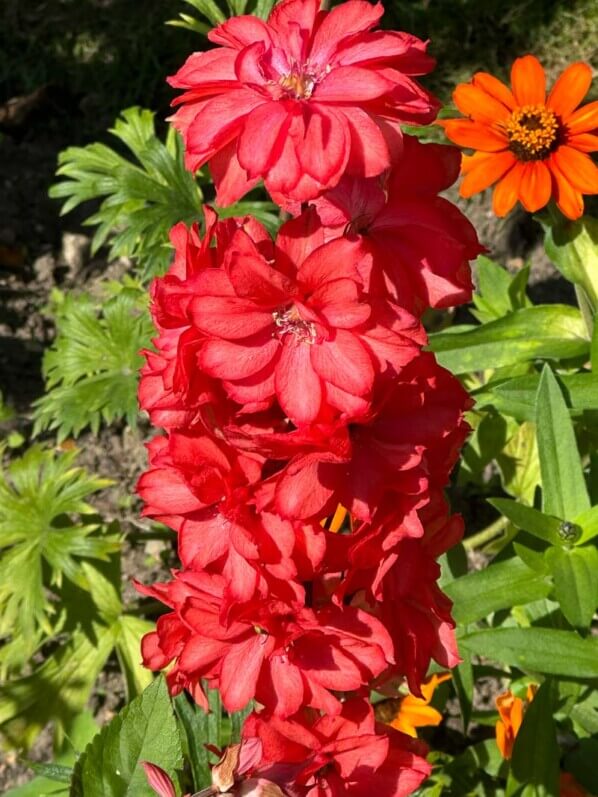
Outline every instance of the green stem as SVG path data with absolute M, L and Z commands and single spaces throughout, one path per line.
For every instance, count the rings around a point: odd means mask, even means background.
M 500 517 L 495 521 L 484 529 L 463 541 L 463 545 L 466 550 L 474 550 L 484 545 L 500 535 L 508 525 L 509 521 L 506 517 Z

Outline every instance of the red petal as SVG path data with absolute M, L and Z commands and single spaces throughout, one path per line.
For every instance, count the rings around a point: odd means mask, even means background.
M 286 415 L 296 424 L 311 423 L 318 415 L 320 410 L 322 394 L 320 380 L 314 371 L 310 357 L 312 346 L 306 342 L 296 342 L 291 335 L 286 335 L 284 341 L 281 355 L 276 368 L 276 391 L 279 402 Z
M 280 346 L 279 341 L 269 336 L 259 335 L 247 341 L 247 345 L 241 345 L 222 340 L 208 340 L 203 344 L 199 354 L 200 365 L 207 373 L 218 378 L 227 380 L 244 379 L 251 376 L 267 366 L 278 354 Z
M 247 172 L 251 178 L 265 175 L 271 167 L 281 156 L 284 144 L 284 138 L 287 134 L 291 121 L 291 117 L 283 103 L 272 101 L 264 104 L 252 111 L 247 118 L 240 136 L 237 151 L 240 164 Z
M 360 396 L 368 394 L 372 389 L 374 378 L 374 373 L 371 358 L 356 336 L 347 331 L 340 329 L 336 331 L 334 339 L 313 346 L 311 352 L 311 360 L 314 368 L 321 378 L 347 392 Z
M 265 649 L 264 636 L 256 634 L 244 642 L 231 647 L 223 662 L 220 677 L 220 689 L 224 706 L 229 712 L 238 711 L 244 708 L 255 695 L 257 681 L 264 657 Z

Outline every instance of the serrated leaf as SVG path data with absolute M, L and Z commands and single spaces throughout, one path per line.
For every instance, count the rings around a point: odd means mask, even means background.
M 554 304 L 537 306 L 518 310 L 503 318 L 463 332 L 443 332 L 430 335 L 429 347 L 437 356 L 439 363 L 455 374 L 460 374 L 498 368 L 520 362 L 527 362 L 538 358 L 557 359 L 571 358 L 587 355 L 590 346 L 584 322 L 579 310 L 570 306 Z
M 53 636 L 60 604 L 51 599 L 51 591 L 61 591 L 65 578 L 85 589 L 87 584 L 81 565 L 84 560 L 104 560 L 112 553 L 121 549 L 118 535 L 108 533 L 96 522 L 90 522 L 94 509 L 85 501 L 89 496 L 111 483 L 90 475 L 74 465 L 76 451 L 56 454 L 36 445 L 27 450 L 22 456 L 12 460 L 4 472 L 0 472 L 0 549 L 2 556 L 0 563 L 0 637 L 21 639 L 21 660 L 27 660 L 39 642 L 40 633 Z M 2 650 L 0 662 L 7 663 Z M 11 667 L 18 663 L 18 659 L 10 661 Z
M 525 712 L 522 724 L 515 739 L 505 797 L 559 797 L 559 752 L 553 715 L 554 697 L 554 684 L 549 680 L 542 684 Z
M 459 624 L 468 624 L 483 619 L 491 613 L 503 609 L 537 600 L 547 596 L 551 590 L 551 586 L 544 577 L 533 572 L 524 563 L 514 559 L 503 562 L 491 564 L 484 570 L 472 572 L 444 585 L 444 590 L 453 603 L 453 615 Z
M 546 552 L 546 558 L 553 575 L 555 588 L 555 596 L 565 617 L 572 626 L 582 629 L 588 628 L 598 605 L 598 549 L 589 546 L 570 549 L 553 548 Z
M 476 631 L 460 637 L 460 644 L 471 652 L 512 666 L 516 666 L 525 671 L 535 671 L 551 675 L 582 679 L 598 677 L 598 639 L 582 639 L 575 632 L 543 628 L 532 627 L 523 629 L 517 628 L 501 628 Z
M 549 366 L 545 364 L 539 384 L 536 405 L 536 420 L 538 447 L 542 480 L 542 503 L 544 513 L 571 521 L 578 515 L 591 507 L 571 419 L 560 388 Z
M 110 131 L 127 147 L 133 157 L 124 157 L 106 145 L 94 143 L 85 147 L 71 147 L 60 153 L 57 175 L 65 179 L 50 188 L 50 197 L 65 200 L 61 213 L 69 212 L 83 202 L 104 198 L 99 209 L 83 223 L 97 227 L 92 244 L 92 253 L 105 243 L 111 242 L 110 259 L 127 256 L 138 261 L 142 277 L 147 278 L 165 270 L 171 256 L 168 235 L 170 228 L 180 221 L 191 223 L 201 216 L 202 194 L 194 176 L 185 169 L 182 143 L 177 133 L 169 133 L 166 144 L 156 137 L 153 112 L 135 107 L 126 109 Z M 189 26 L 179 20 L 178 25 Z M 209 4 L 212 0 L 199 0 Z
M 102 423 L 111 423 L 124 417 L 130 426 L 135 426 L 138 413 L 137 391 L 139 370 L 143 362 L 140 350 L 149 347 L 153 329 L 147 307 L 146 291 L 123 288 L 118 294 L 102 303 L 93 302 L 90 297 L 69 295 L 65 298 L 56 317 L 57 334 L 53 345 L 44 355 L 43 369 L 46 382 L 46 394 L 34 403 L 34 436 L 48 430 L 56 430 L 58 441 L 80 434 L 88 425 L 96 435 Z
M 138 697 L 125 707 L 91 742 L 77 762 L 69 797 L 154 797 L 154 793 L 148 784 L 140 762 L 149 761 L 164 769 L 172 779 L 176 781 L 176 771 L 182 767 L 182 752 L 173 710 L 164 678 L 160 676 Z

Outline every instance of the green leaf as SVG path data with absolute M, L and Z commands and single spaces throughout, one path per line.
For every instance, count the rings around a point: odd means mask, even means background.
M 5 736 L 17 746 L 28 747 L 48 722 L 53 722 L 61 727 L 67 726 L 85 707 L 96 679 L 106 663 L 115 643 L 116 629 L 96 623 L 90 623 L 89 633 L 79 630 L 73 633 L 68 643 L 49 656 L 37 670 L 23 678 L 7 682 L 0 687 L 0 725 Z
M 497 499 L 488 499 L 488 503 L 495 507 L 499 512 L 510 520 L 517 528 L 526 530 L 535 536 L 553 545 L 565 545 L 573 541 L 567 525 L 558 518 L 551 516 L 512 500 L 496 498 Z
M 107 560 L 110 554 L 121 549 L 118 535 L 103 532 L 86 498 L 112 483 L 88 474 L 74 465 L 76 451 L 56 454 L 35 445 L 10 463 L 4 472 L 0 471 L 0 549 L 2 556 L 0 563 L 0 638 L 19 640 L 19 649 L 5 648 L 0 654 L 0 664 L 6 669 L 16 669 L 30 657 L 39 643 L 41 633 L 50 636 L 55 632 L 59 604 L 55 599 L 66 579 L 84 589 L 88 587 L 82 563 L 87 560 Z
M 559 797 L 559 763 L 560 753 L 557 742 L 555 725 L 553 717 L 554 689 L 552 682 L 548 679 L 540 688 L 524 714 L 523 722 L 515 739 L 505 797 Z
M 540 483 L 540 469 L 535 426 L 525 421 L 510 439 L 496 459 L 501 475 L 501 479 L 504 490 L 526 504 L 533 504 L 536 488 Z
M 153 681 L 153 673 L 143 666 L 140 653 L 142 636 L 155 629 L 155 623 L 129 614 L 123 614 L 119 620 L 119 633 L 116 644 L 116 649 L 120 664 L 126 680 L 128 701 L 130 701 L 136 696 L 142 693 L 147 686 Z
M 167 232 L 178 222 L 192 223 L 201 216 L 202 195 L 194 176 L 185 169 L 182 142 L 176 131 L 169 132 L 166 142 L 159 141 L 155 132 L 153 112 L 135 107 L 123 111 L 110 133 L 129 149 L 132 157 L 124 157 L 104 144 L 94 143 L 84 147 L 70 147 L 60 153 L 57 176 L 65 179 L 50 188 L 50 197 L 66 200 L 62 208 L 63 215 L 89 199 L 103 199 L 99 209 L 84 222 L 97 228 L 92 241 L 92 251 L 96 252 L 105 242 L 110 242 L 109 260 L 124 256 L 133 258 L 139 263 L 142 275 L 147 278 L 165 270 L 172 255 Z
M 46 383 L 46 393 L 34 403 L 34 436 L 51 429 L 56 431 L 59 442 L 72 435 L 77 436 L 88 426 L 96 435 L 102 423 L 109 424 L 125 417 L 129 426 L 136 427 L 138 415 L 138 372 L 144 360 L 139 351 L 150 346 L 150 340 L 154 330 L 147 308 L 147 292 L 139 287 L 135 290 L 124 287 L 113 297 L 101 303 L 86 295 L 68 295 L 56 311 L 56 337 L 52 346 L 44 353 L 43 370 Z
M 473 623 L 486 617 L 492 612 L 537 600 L 547 596 L 551 590 L 551 586 L 544 577 L 533 572 L 524 563 L 514 559 L 503 562 L 491 564 L 484 570 L 472 572 L 444 585 L 444 590 L 453 603 L 453 615 L 458 623 L 463 624 Z
M 45 763 L 31 762 L 29 765 L 34 772 L 49 779 L 57 782 L 70 784 L 73 772 L 72 767 L 62 765 L 54 763 Z
M 582 629 L 588 628 L 598 605 L 598 550 L 593 547 L 580 547 L 569 550 L 555 547 L 546 552 L 546 557 L 554 578 L 555 596 L 565 617 L 572 626 Z
M 460 652 L 462 660 L 460 664 L 452 670 L 453 682 L 459 703 L 461 719 L 463 726 L 463 733 L 467 736 L 468 729 L 472 714 L 474 686 L 475 682 L 471 658 L 468 651 L 464 650 Z
M 476 405 L 478 409 L 491 405 L 497 410 L 520 420 L 535 421 L 535 402 L 541 374 L 533 374 L 507 380 L 494 385 L 489 384 L 482 393 L 476 394 Z M 598 410 L 598 374 L 586 372 L 571 374 L 560 374 L 556 375 L 571 414 L 580 414 L 586 410 Z
M 476 260 L 474 266 L 477 279 L 477 290 L 473 297 L 473 301 L 476 309 L 471 312 L 482 323 L 502 318 L 515 310 L 531 305 L 530 301 L 525 294 L 525 288 L 529 274 L 529 267 L 520 270 L 514 277 L 504 268 L 487 257 L 481 255 Z
M 573 222 L 566 220 L 544 224 L 545 234 L 544 244 L 548 256 L 561 272 L 566 279 L 583 288 L 594 310 L 598 310 L 598 220 L 586 215 L 585 217 Z
M 531 627 L 522 629 L 518 628 L 503 628 L 475 631 L 460 638 L 460 644 L 471 652 L 511 666 L 516 666 L 525 671 L 535 671 L 547 674 L 573 678 L 598 678 L 598 639 L 581 639 L 576 632 L 542 628 Z
M 557 359 L 572 358 L 587 355 L 589 347 L 585 325 L 579 310 L 570 306 L 553 304 L 537 306 L 518 310 L 503 318 L 464 332 L 443 332 L 430 335 L 429 347 L 437 356 L 439 363 L 455 374 L 460 374 L 498 368 L 520 362 L 531 361 L 538 358 Z
M 549 366 L 545 364 L 538 388 L 536 408 L 536 420 L 538 447 L 542 480 L 543 512 L 570 521 L 582 512 L 590 508 L 590 503 L 571 419 L 564 399 L 557 381 Z
M 586 543 L 598 535 L 598 505 L 592 507 L 579 515 L 575 518 L 574 523 L 582 529 L 582 533 L 577 543 L 581 544 Z
M 176 723 L 164 677 L 159 677 L 138 697 L 121 711 L 91 742 L 77 762 L 69 797 L 153 797 L 154 793 L 147 782 L 141 762 L 148 761 L 162 767 L 175 782 L 176 771 L 182 767 L 182 752 Z

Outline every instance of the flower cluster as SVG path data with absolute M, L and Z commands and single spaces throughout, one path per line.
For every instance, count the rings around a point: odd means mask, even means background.
M 252 217 L 220 219 L 206 206 L 203 230 L 177 225 L 171 235 L 176 257 L 168 273 L 152 285 L 152 313 L 158 333 L 141 374 L 140 401 L 154 425 L 165 430 L 149 443 L 150 466 L 137 485 L 147 515 L 176 530 L 181 567 L 167 583 L 138 588 L 170 607 L 142 642 L 143 662 L 153 670 L 166 669 L 171 692 L 187 690 L 206 708 L 205 686 L 219 689 L 227 712 L 235 712 L 254 700 L 256 709 L 244 725 L 244 744 L 259 745 L 262 754 L 251 771 L 296 797 L 373 794 L 392 797 L 410 794 L 429 772 L 420 742 L 376 722 L 366 695 L 372 686 L 390 689 L 404 679 L 417 696 L 432 659 L 448 669 L 458 662 L 449 601 L 438 588 L 438 557 L 462 535 L 460 517 L 451 516 L 442 494 L 469 428 L 462 418 L 470 400 L 459 384 L 424 348 L 423 310 L 468 301 L 471 293 L 469 262 L 481 250 L 472 226 L 440 193 L 458 177 L 459 151 L 401 135 L 399 121 L 431 121 L 438 104 L 411 79 L 432 67 L 423 43 L 406 34 L 371 31 L 383 10 L 362 0 L 352 0 L 327 13 L 313 0 L 282 0 L 265 23 L 251 16 L 230 19 L 210 35 L 219 48 L 193 55 L 172 82 L 185 90 L 174 121 L 184 134 L 189 167 L 209 161 L 222 203 L 238 197 L 259 178 L 291 215 L 274 238 Z

